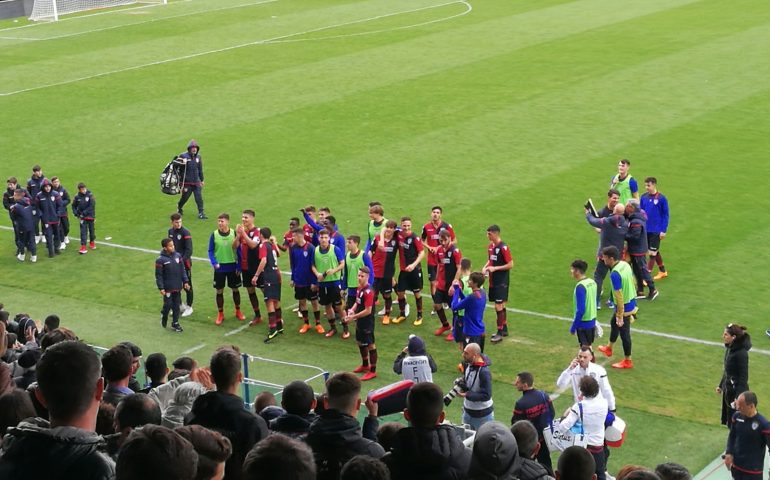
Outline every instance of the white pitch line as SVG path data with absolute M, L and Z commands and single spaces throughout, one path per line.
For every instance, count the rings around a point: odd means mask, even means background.
M 224 334 L 225 337 L 237 334 L 238 333 L 245 330 L 249 327 L 248 323 L 240 327 L 230 331 Z
M 208 344 L 202 343 L 197 345 L 196 345 L 182 352 L 182 355 L 187 355 L 199 350 L 203 349 Z
M 165 59 L 85 76 L 13 91 L 0 93 L 0 97 L 4 97 L 54 87 L 67 85 L 93 79 L 165 64 L 196 58 L 207 55 L 221 53 L 252 46 L 276 43 L 280 40 L 340 27 L 363 23 L 394 16 L 437 8 L 458 3 L 468 3 L 464 0 L 455 0 L 450 2 L 385 14 L 366 18 L 312 29 L 244 43 Z
M 651 330 L 634 328 L 634 332 L 640 334 L 654 336 L 682 342 L 697 344 L 714 347 L 725 348 L 722 343 L 674 334 L 659 332 Z M 536 317 L 558 320 L 566 322 L 572 322 L 572 318 L 551 314 L 514 308 L 506 306 L 506 310 L 512 313 Z M 95 241 L 96 245 L 110 246 L 115 248 L 154 254 L 159 254 L 160 250 L 155 250 L 110 242 L 100 241 Z M 753 348 L 749 352 L 770 356 L 770 350 Z M 198 257 L 192 256 L 192 260 L 203 262 L 210 263 L 209 258 Z M 0 229 L 5 230 L 12 231 L 13 229 L 7 226 L 0 226 Z M 485 308 L 494 309 L 494 305 L 488 303 Z M 291 272 L 281 271 L 283 275 L 290 276 Z M 601 323 L 602 327 L 610 328 L 609 324 Z M 73 240 L 80 240 L 76 237 L 68 237 Z

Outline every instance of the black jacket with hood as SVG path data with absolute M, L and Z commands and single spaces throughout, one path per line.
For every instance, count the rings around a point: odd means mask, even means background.
M 390 469 L 392 479 L 415 480 L 451 480 L 467 478 L 467 472 L 470 464 L 471 452 L 462 442 L 457 432 L 453 427 L 446 425 L 440 425 L 431 429 L 413 427 L 403 428 L 394 437 L 392 450 L 382 459 Z

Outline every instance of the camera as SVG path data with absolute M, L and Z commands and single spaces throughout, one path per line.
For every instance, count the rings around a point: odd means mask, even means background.
M 459 393 L 464 392 L 468 390 L 467 386 L 463 377 L 459 377 L 455 379 L 453 388 L 444 396 L 443 401 L 445 406 L 449 406 Z

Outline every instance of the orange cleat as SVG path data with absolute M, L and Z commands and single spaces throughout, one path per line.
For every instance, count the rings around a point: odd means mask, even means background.
M 597 350 L 604 354 L 605 356 L 610 357 L 613 355 L 613 351 L 611 346 L 609 345 L 604 345 L 597 347 Z
M 360 373 L 369 372 L 370 370 L 370 366 L 366 365 L 367 366 L 361 365 L 355 369 L 354 368 L 353 373 Z
M 377 377 L 377 374 L 378 373 L 369 371 L 369 372 L 363 375 L 360 379 L 362 381 L 366 381 L 371 380 Z
M 325 332 L 324 328 L 323 327 L 320 323 L 317 323 L 315 326 L 315 331 L 319 334 L 324 334 Z
M 238 320 L 243 321 L 247 320 L 246 319 L 244 315 L 240 309 L 236 309 L 235 312 L 235 316 Z
M 220 325 L 222 324 L 224 320 L 224 316 L 223 312 L 218 312 L 215 322 L 216 325 Z
M 399 316 L 391 321 L 393 322 L 391 323 L 398 324 L 399 324 L 405 320 L 407 318 L 404 316 Z
M 299 331 L 300 334 L 304 334 L 308 332 L 311 328 L 309 324 L 303 324 Z
M 389 316 L 390 315 L 384 315 L 382 318 L 382 323 L 383 325 L 387 325 L 390 324 L 391 320 Z
M 451 328 L 449 325 L 448 325 L 444 325 L 446 326 L 442 326 L 435 331 L 434 334 L 436 336 L 440 336 L 444 334 L 446 332 L 452 329 Z
M 661 280 L 667 277 L 668 276 L 668 272 L 660 272 L 654 276 L 653 279 L 654 280 L 656 281 Z
M 341 336 L 342 339 L 346 339 L 350 338 L 351 335 L 349 331 L 344 331 Z
M 618 369 L 630 369 L 634 367 L 632 360 L 628 359 L 625 359 L 617 363 L 613 364 L 612 363 L 612 367 Z

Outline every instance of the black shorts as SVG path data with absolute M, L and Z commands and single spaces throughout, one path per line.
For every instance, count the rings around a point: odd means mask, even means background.
M 310 286 L 294 286 L 294 298 L 297 300 L 309 300 L 313 301 L 318 299 L 318 292 Z
M 256 273 L 256 269 L 251 269 L 242 271 L 243 284 L 248 288 L 256 287 L 259 288 L 264 288 L 264 282 L 262 276 L 259 277 L 256 285 L 252 285 L 252 281 Z
M 355 306 L 357 289 L 355 288 L 348 288 L 347 290 L 346 301 L 346 305 L 345 310 L 349 310 Z
M 382 278 L 374 278 L 373 289 L 376 298 L 378 294 L 383 294 L 383 295 L 392 293 L 393 287 L 393 277 L 386 277 Z
M 419 267 L 410 272 L 401 271 L 398 278 L 397 288 L 397 292 L 403 292 L 407 291 L 418 292 L 422 290 L 423 284 L 422 272 Z
M 264 282 L 264 286 L 262 287 L 264 296 L 266 301 L 271 300 L 280 301 L 281 297 L 281 286 L 280 277 L 277 277 L 277 275 L 271 275 L 272 278 L 266 278 Z
M 367 346 L 375 343 L 374 326 L 374 320 L 371 315 L 365 319 L 358 319 L 356 322 L 356 335 L 355 333 L 356 341 L 362 346 Z
M 649 251 L 657 252 L 659 250 L 660 242 L 660 233 L 649 233 L 648 231 L 647 235 L 648 247 Z
M 449 297 L 447 291 L 443 290 L 439 290 L 437 289 L 432 297 L 434 305 L 447 304 L 451 304 L 451 297 Z
M 489 294 L 488 298 L 495 303 L 502 303 L 508 301 L 508 295 L 509 285 L 505 284 L 499 285 L 494 285 L 489 288 Z
M 437 265 L 429 265 L 427 266 L 429 281 L 432 282 L 436 281 L 437 271 Z
M 241 279 L 239 272 L 235 271 L 225 272 L 215 271 L 214 276 L 213 285 L 215 289 L 220 290 L 224 289 L 226 283 L 229 288 L 235 289 L 242 286 Z
M 321 283 L 319 286 L 319 292 L 318 290 L 320 304 L 324 306 L 330 305 L 337 306 L 341 305 L 341 289 L 339 285 L 331 284 L 325 284 Z

